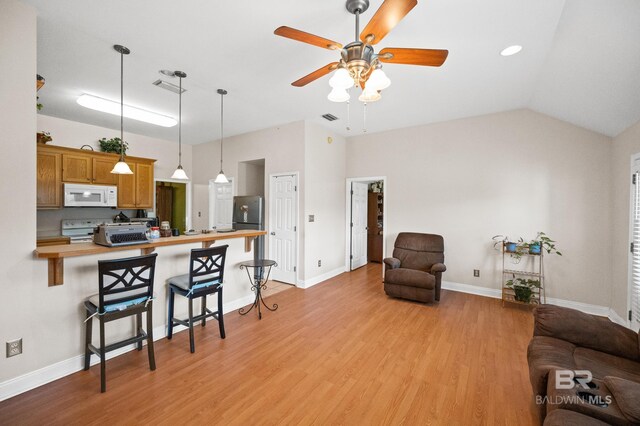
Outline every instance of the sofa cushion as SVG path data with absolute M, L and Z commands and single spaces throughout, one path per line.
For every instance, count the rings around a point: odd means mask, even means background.
M 550 305 L 540 305 L 535 311 L 534 336 L 549 336 L 568 341 L 578 346 L 592 349 L 627 358 L 633 360 L 640 360 L 638 341 L 638 334 L 620 325 L 611 322 L 608 318 L 591 315 L 573 309 Z
M 611 393 L 624 416 L 631 422 L 636 423 L 640 423 L 640 384 L 618 377 L 606 376 L 604 382 Z
M 545 419 L 544 426 L 605 426 L 609 424 L 588 416 L 572 411 L 563 409 L 559 409 L 551 412 Z
M 622 377 L 640 383 L 640 362 L 630 360 L 598 351 L 586 348 L 577 347 L 573 355 L 577 368 L 591 371 L 593 377 L 602 379 L 608 376 L 613 376 Z M 565 368 L 572 368 L 570 367 L 562 367 Z
M 428 289 L 434 289 L 436 283 L 435 276 L 423 271 L 403 268 L 399 268 L 395 269 L 388 269 L 385 273 L 384 282 L 390 284 L 396 284 Z
M 576 365 L 574 361 L 574 352 L 576 346 L 566 341 L 546 336 L 534 336 L 529 344 L 527 354 L 531 384 L 536 395 L 545 395 L 547 391 L 547 385 L 548 375 L 551 370 L 560 369 L 576 369 Z

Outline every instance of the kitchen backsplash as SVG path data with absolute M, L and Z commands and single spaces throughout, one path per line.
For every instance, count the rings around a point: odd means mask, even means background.
M 83 207 L 79 208 L 67 208 L 51 210 L 37 210 L 37 237 L 58 236 L 61 232 L 61 221 L 64 219 L 104 219 L 112 221 L 114 216 L 121 211 L 130 218 L 136 216 L 137 210 L 105 208 L 89 208 Z

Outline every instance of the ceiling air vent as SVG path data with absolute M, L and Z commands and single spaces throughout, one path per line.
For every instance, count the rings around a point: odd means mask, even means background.
M 329 113 L 322 115 L 323 118 L 329 121 L 333 121 L 338 120 L 338 117 L 335 116 Z
M 159 79 L 155 81 L 152 84 L 156 86 L 170 91 L 177 94 L 181 92 L 179 86 L 173 84 Z M 187 90 L 183 88 L 182 92 L 183 93 Z

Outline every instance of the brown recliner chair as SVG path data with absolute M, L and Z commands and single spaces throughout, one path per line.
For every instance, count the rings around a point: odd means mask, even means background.
M 387 295 L 422 302 L 440 301 L 441 277 L 446 268 L 444 264 L 444 246 L 443 237 L 439 235 L 403 232 L 398 234 L 394 245 L 393 258 L 385 258 L 384 288 Z

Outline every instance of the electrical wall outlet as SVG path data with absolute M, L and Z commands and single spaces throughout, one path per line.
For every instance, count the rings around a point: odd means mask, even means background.
M 7 358 L 12 357 L 18 355 L 22 353 L 22 338 L 6 342 L 6 356 Z
M 480 270 L 476 269 L 475 268 L 473 272 L 474 276 L 475 277 L 479 277 L 480 275 Z
M 315 222 L 315 215 L 309 215 L 308 217 L 308 221 L 311 222 Z
M 318 260 L 318 267 L 321 267 L 321 260 Z
M 198 217 L 201 217 L 201 213 L 199 210 L 198 215 Z

